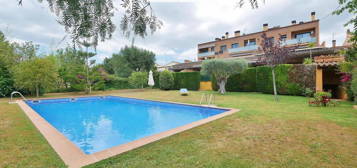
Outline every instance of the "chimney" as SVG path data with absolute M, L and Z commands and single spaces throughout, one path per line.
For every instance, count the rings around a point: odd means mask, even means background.
M 225 34 L 227 40 L 229 37 L 229 32 L 227 32 Z
M 266 24 L 263 24 L 263 31 L 267 31 L 268 29 L 268 23 L 264 23 Z
M 233 32 L 235 33 L 235 37 L 240 36 L 240 30 Z
M 332 47 L 335 48 L 336 46 L 336 40 L 332 40 Z
M 317 20 L 316 19 L 316 13 L 315 12 L 311 12 L 311 21 Z
M 294 25 L 295 23 L 296 25 L 296 20 L 293 20 L 291 23 Z
M 222 40 L 226 39 L 225 38 L 225 36 L 222 36 Z

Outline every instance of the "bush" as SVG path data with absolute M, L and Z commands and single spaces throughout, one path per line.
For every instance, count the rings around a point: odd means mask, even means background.
M 160 89 L 164 90 L 168 90 L 173 88 L 174 84 L 174 78 L 171 72 L 166 70 L 162 72 L 161 71 L 159 78 L 160 85 Z
M 0 97 L 5 96 L 3 97 L 10 95 L 11 93 L 14 89 L 13 85 L 14 83 L 11 75 L 9 71 L 6 67 L 1 65 L 1 62 L 0 64 Z
M 256 90 L 256 68 L 250 68 L 239 74 L 232 75 L 232 76 L 228 78 L 227 85 L 226 84 L 227 91 L 238 92 L 255 92 Z
M 130 75 L 129 80 L 129 84 L 134 88 L 143 88 L 147 86 L 148 80 L 148 73 L 146 72 L 134 72 Z
M 335 102 L 331 101 L 331 93 L 327 92 L 318 92 L 314 94 L 314 99 L 312 99 L 309 101 L 309 105 L 323 106 L 324 107 L 331 105 L 336 105 Z
M 160 88 L 160 79 L 159 81 L 160 76 L 160 72 L 156 71 L 153 71 L 153 75 L 155 84 L 154 84 L 153 88 Z
M 257 75 L 256 86 L 257 92 L 267 93 L 272 94 L 273 92 L 272 76 L 272 72 L 271 67 L 263 66 L 261 66 L 256 68 L 256 77 Z M 275 75 L 278 76 L 278 73 Z
M 106 89 L 128 89 L 132 87 L 129 85 L 129 81 L 128 78 L 121 78 L 113 75 L 112 74 L 106 82 L 105 85 Z
M 277 89 L 279 94 L 292 95 L 304 95 L 306 89 L 315 90 L 315 71 L 316 67 L 313 65 L 295 65 L 281 64 L 275 68 Z M 227 91 L 240 92 L 259 92 L 271 94 L 273 93 L 272 72 L 271 67 L 265 66 L 255 67 L 249 68 L 240 74 L 235 74 L 228 78 L 226 87 Z M 211 77 L 213 90 L 217 90 L 218 88 L 216 81 L 214 77 Z
M 175 72 L 177 73 L 173 73 L 174 81 L 174 85 L 173 89 L 177 89 L 186 88 L 189 90 L 199 90 L 201 77 L 200 74 L 200 72 Z
M 357 98 L 357 69 L 355 68 L 352 72 L 352 76 L 351 87 L 351 91 L 352 91 L 354 96 L 354 100 L 355 102 L 357 101 L 356 96 Z
M 309 89 L 311 88 L 306 88 L 304 92 L 304 96 L 309 97 L 313 97 L 314 93 L 315 93 L 314 90 Z

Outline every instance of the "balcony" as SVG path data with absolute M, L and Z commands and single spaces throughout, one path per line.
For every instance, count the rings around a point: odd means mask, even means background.
M 248 46 L 240 47 L 236 48 L 232 48 L 228 49 L 229 53 L 235 53 L 240 52 L 251 51 L 258 50 L 258 45 L 250 45 Z
M 203 57 L 215 55 L 215 52 L 205 52 L 201 53 L 198 53 L 198 57 Z
M 315 43 L 317 41 L 316 37 L 302 37 L 304 38 L 295 39 L 287 40 L 282 42 L 282 45 L 291 45 L 305 43 Z

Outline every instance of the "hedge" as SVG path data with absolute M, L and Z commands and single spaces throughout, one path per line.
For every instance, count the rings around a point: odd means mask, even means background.
M 128 78 L 113 77 L 113 78 L 105 82 L 106 89 L 127 89 L 131 88 L 130 84 L 129 83 Z
M 226 89 L 228 91 L 233 91 L 252 92 L 256 91 L 256 68 L 249 68 L 240 74 L 236 74 L 230 77 L 227 82 Z
M 275 68 L 277 90 L 279 94 L 290 95 L 303 95 L 306 89 L 308 88 L 315 91 L 315 72 L 316 66 L 312 65 L 300 65 L 281 64 Z M 236 74 L 231 76 L 228 80 L 226 86 L 227 91 L 236 92 L 259 92 L 272 94 L 273 92 L 272 71 L 271 67 L 265 66 L 260 66 L 258 67 L 250 68 L 240 74 Z M 218 89 L 216 81 L 212 76 L 212 87 L 215 91 Z
M 175 72 L 177 73 L 173 73 L 174 79 L 174 85 L 173 89 L 187 88 L 189 90 L 199 90 L 201 77 L 200 72 Z

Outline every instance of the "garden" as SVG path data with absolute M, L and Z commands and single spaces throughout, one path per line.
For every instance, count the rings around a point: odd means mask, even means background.
M 352 102 L 342 102 L 339 106 L 330 108 L 322 107 L 311 107 L 307 105 L 308 98 L 300 96 L 280 96 L 280 102 L 275 102 L 274 95 L 249 92 L 228 92 L 224 95 L 213 92 L 191 91 L 189 96 L 182 96 L 176 91 L 164 91 L 157 89 L 94 91 L 90 95 L 113 95 L 164 101 L 172 101 L 186 103 L 199 104 L 200 96 L 204 93 L 213 93 L 217 97 L 216 106 L 223 107 L 238 108 L 242 111 L 210 123 L 161 140 L 131 151 L 88 166 L 89 167 L 227 167 L 352 167 L 357 164 L 355 157 L 357 149 L 356 143 L 357 139 L 357 113 L 352 107 Z M 7 154 L 0 157 L 0 167 L 66 167 L 62 161 L 17 105 L 8 104 L 8 98 L 2 98 L 0 102 L 0 140 L 0 152 Z M 80 93 L 52 93 L 43 95 L 47 97 L 71 97 Z M 82 92 L 80 96 L 86 94 Z

